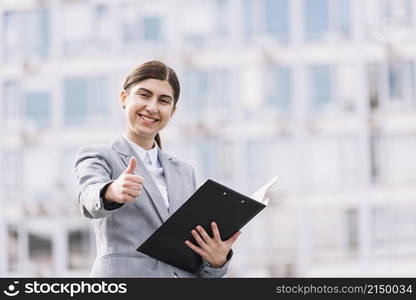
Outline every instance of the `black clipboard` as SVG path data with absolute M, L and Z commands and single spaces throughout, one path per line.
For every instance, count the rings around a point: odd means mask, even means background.
M 136 250 L 166 263 L 193 273 L 197 271 L 201 266 L 202 260 L 201 256 L 189 248 L 184 242 L 188 240 L 197 245 L 190 231 L 200 224 L 210 236 L 212 236 L 211 221 L 215 221 L 218 225 L 222 240 L 226 240 L 239 230 L 266 206 L 259 202 L 237 192 L 221 184 L 209 179 L 169 218 L 147 239 Z

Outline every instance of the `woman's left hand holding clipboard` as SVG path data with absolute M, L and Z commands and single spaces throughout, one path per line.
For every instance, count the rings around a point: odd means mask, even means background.
M 237 239 L 241 233 L 241 231 L 237 231 L 234 235 L 229 238 L 228 240 L 222 241 L 218 227 L 215 222 L 211 222 L 211 226 L 213 234 L 213 237 L 210 237 L 203 227 L 199 225 L 194 229 L 190 232 L 199 246 L 194 245 L 193 243 L 188 240 L 185 241 L 185 244 L 198 254 L 214 268 L 221 268 L 227 261 L 227 256 L 233 244 Z

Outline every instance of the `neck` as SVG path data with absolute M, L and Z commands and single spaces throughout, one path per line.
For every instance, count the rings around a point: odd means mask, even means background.
M 128 130 L 126 130 L 125 133 L 126 136 L 133 142 L 141 147 L 146 150 L 149 150 L 153 148 L 155 143 L 154 137 L 143 137 L 136 134 Z

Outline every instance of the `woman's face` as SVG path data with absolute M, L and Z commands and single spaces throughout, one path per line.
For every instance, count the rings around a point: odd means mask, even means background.
M 133 86 L 130 90 L 128 95 L 122 90 L 120 99 L 122 106 L 125 106 L 125 113 L 127 124 L 127 129 L 129 133 L 144 139 L 154 139 L 155 135 L 167 125 L 176 109 L 174 106 L 173 90 L 170 84 L 166 81 L 151 78 L 142 81 Z

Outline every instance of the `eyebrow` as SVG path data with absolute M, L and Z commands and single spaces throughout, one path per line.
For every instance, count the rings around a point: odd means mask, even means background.
M 144 88 L 139 88 L 136 92 L 136 94 L 141 90 L 151 94 L 152 96 L 153 94 L 151 91 Z M 170 99 L 170 100 L 174 100 L 173 99 L 170 95 L 161 94 L 163 95 L 160 95 L 160 97 L 166 97 Z

